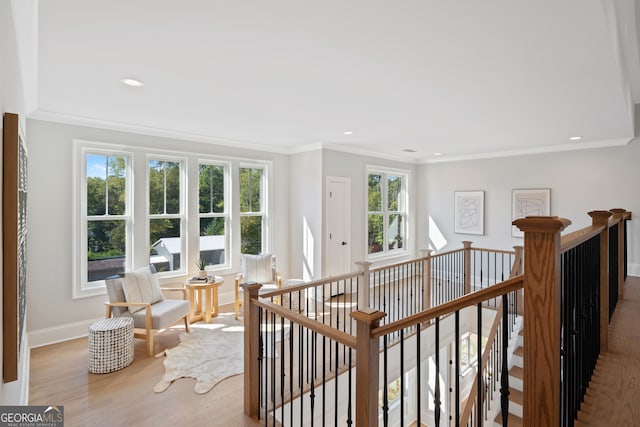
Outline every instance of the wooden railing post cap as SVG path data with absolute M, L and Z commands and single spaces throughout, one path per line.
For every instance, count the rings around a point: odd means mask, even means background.
M 240 287 L 243 288 L 244 291 L 248 292 L 252 295 L 253 295 L 257 296 L 259 291 L 262 286 L 262 284 L 253 282 L 249 283 L 240 283 Z
M 356 261 L 355 264 L 363 268 L 363 269 L 366 268 L 370 267 L 372 264 L 371 262 L 367 261 Z
M 471 241 L 462 241 L 463 246 L 465 249 L 470 248 L 473 242 Z
M 433 249 L 420 249 L 420 251 L 423 257 L 429 257 L 433 251 Z
M 522 232 L 528 232 L 549 233 L 551 234 L 563 231 L 568 226 L 572 223 L 570 220 L 564 218 L 560 218 L 556 216 L 528 216 L 528 217 L 517 219 L 512 222 L 513 225 L 518 227 Z
M 355 311 L 349 314 L 357 321 L 360 322 L 364 322 L 370 325 L 375 326 L 379 323 L 379 321 L 387 315 L 386 313 L 373 309 L 362 309 L 364 310 Z
M 614 216 L 623 216 L 626 211 L 625 209 L 619 208 L 614 208 L 609 211 L 612 212 Z
M 593 220 L 608 221 L 608 218 L 612 216 L 612 211 L 595 210 L 588 213 L 588 214 Z

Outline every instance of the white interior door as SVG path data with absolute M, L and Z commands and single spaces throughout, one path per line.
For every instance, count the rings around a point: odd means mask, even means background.
M 327 177 L 326 212 L 327 224 L 326 243 L 326 266 L 325 270 L 327 275 L 332 276 L 347 273 L 353 269 L 350 263 L 350 179 L 342 177 Z

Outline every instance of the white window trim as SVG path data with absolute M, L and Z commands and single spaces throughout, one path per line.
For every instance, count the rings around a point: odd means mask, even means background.
M 86 282 L 88 272 L 87 259 L 88 248 L 87 243 L 87 228 L 89 217 L 86 213 L 86 195 L 87 191 L 86 182 L 86 163 L 87 155 L 94 154 L 109 156 L 121 156 L 127 159 L 126 173 L 127 177 L 126 186 L 126 214 L 113 216 L 113 219 L 124 219 L 127 237 L 126 246 L 125 271 L 131 269 L 133 262 L 133 252 L 132 225 L 134 216 L 132 200 L 133 176 L 132 172 L 133 154 L 129 151 L 122 150 L 122 146 L 87 142 L 79 140 L 73 140 L 73 162 L 75 166 L 72 173 L 73 185 L 73 199 L 74 213 L 72 223 L 73 254 L 72 263 L 73 278 L 72 299 L 76 299 L 105 294 L 105 281 Z
M 146 153 L 145 182 L 146 193 L 145 206 L 145 213 L 146 241 L 150 244 L 149 240 L 150 232 L 150 221 L 153 219 L 180 219 L 180 240 L 181 256 L 180 269 L 164 272 L 158 272 L 158 276 L 162 278 L 170 278 L 187 275 L 189 269 L 187 267 L 191 261 L 187 249 L 187 241 L 189 237 L 187 231 L 187 223 L 186 194 L 188 190 L 187 173 L 188 163 L 187 158 L 177 155 L 171 155 L 150 152 Z M 150 203 L 149 180 L 149 162 L 152 160 L 180 163 L 180 187 L 179 214 L 149 214 Z M 150 264 L 150 254 L 147 254 L 146 264 Z
M 410 206 L 410 199 L 409 195 L 411 172 L 408 170 L 371 165 L 367 165 L 365 175 L 365 205 L 364 236 L 366 236 L 364 243 L 364 252 L 369 260 L 377 262 L 378 261 L 406 256 L 409 252 L 410 238 L 409 218 Z M 402 249 L 396 249 L 389 251 L 385 244 L 383 246 L 383 251 L 378 253 L 370 254 L 368 246 L 368 222 L 369 218 L 368 195 L 368 179 L 370 174 L 399 175 L 403 176 L 404 192 L 405 201 L 404 218 L 405 237 Z M 383 194 L 382 202 L 383 206 L 384 228 L 384 234 L 386 237 L 386 223 L 389 213 L 387 209 L 388 185 L 386 179 L 382 190 Z
M 83 183 L 83 175 L 86 175 L 86 164 L 82 166 L 83 150 L 118 155 L 126 155 L 128 159 L 127 206 L 130 217 L 130 227 L 127 231 L 127 260 L 124 268 L 128 271 L 148 264 L 149 217 L 148 212 L 149 194 L 147 174 L 148 174 L 148 159 L 181 160 L 183 187 L 181 193 L 183 214 L 185 218 L 182 222 L 183 252 L 185 259 L 185 271 L 166 272 L 160 283 L 173 283 L 187 279 L 194 260 L 199 254 L 199 244 L 194 242 L 192 236 L 194 232 L 190 224 L 199 220 L 199 213 L 189 192 L 197 190 L 197 183 L 193 185 L 193 169 L 198 162 L 227 164 L 228 170 L 227 187 L 229 228 L 228 237 L 229 256 L 225 266 L 210 267 L 208 271 L 221 275 L 232 274 L 240 271 L 240 243 L 238 173 L 240 167 L 262 168 L 264 174 L 263 185 L 263 252 L 273 252 L 272 219 L 272 200 L 274 196 L 272 174 L 274 161 L 232 156 L 220 156 L 202 152 L 159 149 L 142 145 L 101 142 L 73 138 L 72 143 L 72 200 L 73 206 L 72 229 L 72 298 L 76 299 L 103 295 L 107 292 L 103 282 L 93 282 L 91 286 L 82 285 L 87 276 L 82 277 L 81 265 L 87 256 L 86 245 L 86 229 L 82 231 L 82 197 L 86 197 L 86 188 Z M 144 196 L 146 200 L 140 200 L 140 195 Z M 196 229 L 195 234 L 199 240 L 199 234 Z
M 233 250 L 231 237 L 232 227 L 231 202 L 232 197 L 231 184 L 231 172 L 232 168 L 230 162 L 226 162 L 213 159 L 207 159 L 199 158 L 196 163 L 198 168 L 197 173 L 199 175 L 199 165 L 203 164 L 206 165 L 220 166 L 224 168 L 224 181 L 223 185 L 224 197 L 224 212 L 221 214 L 203 214 L 199 212 L 199 199 L 196 204 L 198 222 L 198 249 L 197 254 L 200 255 L 199 222 L 201 218 L 221 217 L 225 217 L 225 262 L 222 264 L 207 266 L 207 271 L 214 272 L 230 268 Z M 198 191 L 199 189 L 199 178 L 198 180 Z M 197 194 L 196 198 L 200 197 Z
M 271 253 L 271 242 L 270 209 L 270 195 L 272 194 L 270 180 L 270 163 L 254 163 L 240 162 L 237 170 L 238 180 L 238 190 L 237 194 L 238 206 L 238 220 L 240 223 L 240 218 L 250 216 L 262 216 L 262 237 L 261 253 Z M 240 169 L 245 169 L 245 168 L 260 169 L 263 171 L 263 178 L 261 184 L 261 211 L 257 212 L 245 213 L 241 212 L 240 207 L 239 175 Z M 241 235 L 239 241 L 241 246 Z M 241 227 L 239 223 L 237 227 Z

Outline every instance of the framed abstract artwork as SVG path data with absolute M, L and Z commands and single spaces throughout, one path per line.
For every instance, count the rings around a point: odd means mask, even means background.
M 551 189 L 546 188 L 540 189 L 512 189 L 512 221 L 521 218 L 529 216 L 550 216 L 550 197 Z M 512 237 L 524 237 L 524 233 L 514 226 L 512 226 Z
M 27 227 L 27 149 L 19 125 L 18 115 L 10 113 L 5 113 L 3 119 L 3 244 L 3 383 L 18 380 L 18 361 L 24 333 L 26 306 L 26 249 Z
M 484 235 L 484 191 L 454 191 L 454 229 L 455 233 L 464 234 L 469 234 Z

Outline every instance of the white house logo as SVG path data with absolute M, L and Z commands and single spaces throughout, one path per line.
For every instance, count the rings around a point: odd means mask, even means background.
M 64 427 L 64 406 L 35 406 L 0 406 L 0 427 Z

